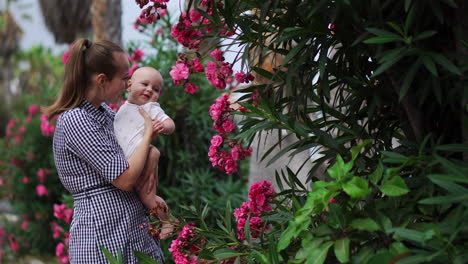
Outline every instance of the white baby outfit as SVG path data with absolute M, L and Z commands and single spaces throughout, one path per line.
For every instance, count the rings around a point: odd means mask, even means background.
M 144 119 L 139 112 L 137 108 L 141 107 L 148 113 L 152 120 L 157 121 L 163 121 L 168 118 L 169 118 L 157 102 L 151 102 L 140 106 L 140 105 L 133 104 L 126 101 L 119 109 L 115 116 L 114 123 L 114 132 L 117 140 L 127 158 L 131 156 L 142 139 L 144 134 Z

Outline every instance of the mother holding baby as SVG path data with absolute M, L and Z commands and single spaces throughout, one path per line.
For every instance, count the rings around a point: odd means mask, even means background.
M 158 239 L 153 239 L 141 225 L 148 222 L 144 207 L 134 188 L 151 190 L 155 184 L 152 178 L 154 171 L 144 169 L 149 151 L 153 132 L 153 125 L 151 119 L 145 111 L 139 110 L 145 121 L 144 134 L 142 139 L 131 156 L 126 158 L 114 135 L 113 124 L 115 114 L 106 103 L 117 103 L 127 86 L 129 65 L 128 57 L 120 46 L 108 41 L 97 41 L 93 43 L 86 39 L 79 39 L 73 46 L 65 68 L 64 83 L 59 95 L 53 105 L 46 110 L 49 118 L 59 114 L 53 141 L 53 147 L 55 163 L 62 184 L 74 197 L 74 215 L 70 230 L 69 254 L 71 263 L 108 263 L 100 248 L 102 245 L 115 256 L 120 248 L 124 263 L 138 263 L 132 251 L 137 250 L 150 256 L 161 263 L 165 262 Z

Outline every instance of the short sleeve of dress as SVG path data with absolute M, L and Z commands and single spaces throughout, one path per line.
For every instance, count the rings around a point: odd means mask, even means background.
M 67 148 L 97 171 L 97 173 L 109 182 L 113 181 L 127 169 L 129 165 L 121 149 L 116 140 L 111 138 L 113 136 L 112 131 L 108 131 L 101 125 L 80 112 L 76 112 L 63 119 L 63 127 L 66 139 Z
M 144 105 L 143 104 L 143 109 L 149 114 L 152 120 L 164 121 L 166 119 L 170 118 L 169 116 L 165 114 L 164 110 L 161 108 L 159 103 L 155 102 L 151 102 Z

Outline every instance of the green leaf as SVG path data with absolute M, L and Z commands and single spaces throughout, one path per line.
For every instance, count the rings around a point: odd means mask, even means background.
M 403 58 L 403 55 L 397 55 L 399 56 L 395 56 L 392 60 L 389 60 L 379 66 L 373 73 L 371 77 L 374 78 L 384 72 L 389 68 L 399 61 L 399 60 Z
M 350 197 L 355 198 L 362 198 L 366 196 L 370 193 L 371 190 L 369 189 L 367 181 L 359 177 L 354 176 L 351 180 L 343 184 L 343 188 L 344 190 Z
M 370 218 L 357 218 L 359 219 L 355 219 L 351 222 L 350 226 L 358 230 L 368 231 L 372 232 L 375 231 L 380 230 L 380 226 L 374 220 Z
M 250 255 L 252 258 L 257 260 L 261 262 L 259 263 L 265 264 L 269 264 L 268 259 L 265 255 L 256 250 L 252 249 Z
M 415 76 L 419 69 L 421 62 L 421 61 L 419 58 L 411 67 L 405 76 L 404 80 L 399 93 L 399 100 L 401 101 L 405 96 L 410 88 Z
M 430 57 L 426 55 L 422 55 L 421 57 L 420 55 L 421 60 L 423 63 L 423 64 L 428 70 L 430 72 L 435 76 L 438 76 L 437 70 L 434 62 L 431 57 Z
M 380 159 L 377 167 L 375 171 L 369 175 L 369 180 L 375 185 L 379 184 L 377 183 L 381 180 L 384 170 L 384 168 L 382 162 L 381 163 Z
M 468 189 L 467 189 L 464 187 L 451 181 L 441 180 L 438 179 L 433 177 L 434 176 L 428 176 L 428 177 L 432 182 L 441 187 L 445 189 L 451 193 L 454 194 L 460 195 L 468 193 Z
M 109 262 L 111 264 L 119 264 L 118 260 L 112 255 L 112 253 L 103 246 L 101 244 L 100 248 L 101 250 L 104 254 L 106 258 Z
M 424 204 L 448 204 L 455 203 L 464 202 L 468 201 L 468 194 L 464 194 L 460 195 L 454 195 L 440 196 L 428 198 L 421 200 L 417 203 Z
M 400 38 L 402 37 L 396 34 L 385 30 L 374 28 L 366 28 L 367 31 L 377 36 L 382 37 L 393 37 L 395 38 L 400 37 Z
M 242 255 L 242 253 L 240 253 L 230 248 L 221 248 L 217 250 L 216 250 L 213 254 L 215 258 L 220 259 L 227 259 L 235 257 Z
M 402 228 L 393 228 L 395 240 L 396 239 L 401 238 L 417 242 L 422 243 L 425 241 L 426 237 L 425 233 L 418 231 L 410 229 Z
M 352 162 L 347 163 L 346 164 L 341 156 L 342 155 L 337 154 L 336 161 L 331 167 L 327 169 L 327 171 L 330 176 L 331 177 L 336 179 L 339 180 L 345 176 L 352 168 Z
M 442 151 L 457 152 L 468 152 L 468 144 L 445 144 L 447 145 L 443 145 L 435 146 L 434 149 Z
M 334 251 L 336 257 L 341 263 L 345 263 L 349 261 L 349 249 L 350 241 L 348 237 L 335 241 L 334 250 Z
M 368 44 L 379 44 L 392 42 L 403 41 L 403 40 L 400 36 L 394 37 L 388 36 L 390 37 L 373 37 L 363 41 L 363 43 Z
M 303 49 L 305 45 L 309 40 L 310 39 L 306 38 L 302 41 L 296 46 L 291 50 L 288 53 L 285 57 L 281 65 L 282 68 L 284 66 L 293 58 Z
M 431 53 L 431 57 L 433 58 L 435 62 L 443 67 L 447 70 L 457 75 L 462 75 L 461 71 L 450 61 L 447 58 L 440 54 L 435 53 Z
M 405 194 L 409 192 L 409 188 L 407 186 L 405 182 L 399 175 L 393 177 L 393 178 L 385 182 L 380 186 L 377 187 L 386 195 L 391 196 L 400 196 Z
M 352 160 L 350 161 L 355 161 L 355 160 L 361 151 L 365 146 L 371 142 L 371 140 L 370 139 L 366 139 L 360 144 L 351 148 Z
M 458 175 L 448 174 L 432 174 L 427 176 L 430 177 L 428 178 L 444 181 L 452 181 L 457 182 L 468 183 L 468 177 L 463 177 Z
M 432 37 L 433 35 L 437 34 L 437 31 L 425 31 L 419 34 L 415 37 L 414 36 L 414 41 L 420 40 Z
M 161 263 L 155 260 L 149 256 L 140 251 L 134 250 L 134 254 L 135 256 L 141 264 L 161 264 Z
M 333 242 L 330 241 L 323 244 L 320 248 L 314 248 L 308 256 L 307 262 L 306 260 L 305 264 L 323 264 L 327 256 L 329 248 L 333 245 Z

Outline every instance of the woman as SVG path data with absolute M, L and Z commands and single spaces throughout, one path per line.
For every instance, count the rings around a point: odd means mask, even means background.
M 115 114 L 106 103 L 118 102 L 122 93 L 126 88 L 129 66 L 128 57 L 118 45 L 108 41 L 98 41 L 94 43 L 86 39 L 80 39 L 74 43 L 65 68 L 64 84 L 61 92 L 54 104 L 46 110 L 50 118 L 60 113 L 54 134 L 53 147 L 55 163 L 62 184 L 74 197 L 74 215 L 70 230 L 69 254 L 71 263 L 108 263 L 100 248 L 102 245 L 116 257 L 118 249 L 122 250 L 124 263 L 138 263 L 133 253 L 134 249 L 140 251 L 163 263 L 163 258 L 158 240 L 153 240 L 141 226 L 148 222 L 145 210 L 137 195 L 133 190 L 134 187 L 151 189 L 151 186 L 142 186 L 146 182 L 152 185 L 150 173 L 142 173 L 146 160 L 153 131 L 150 117 L 143 110 L 139 111 L 145 119 L 145 131 L 144 138 L 133 155 L 127 161 L 115 138 L 113 131 L 113 120 Z M 137 186 L 138 181 L 143 183 Z

